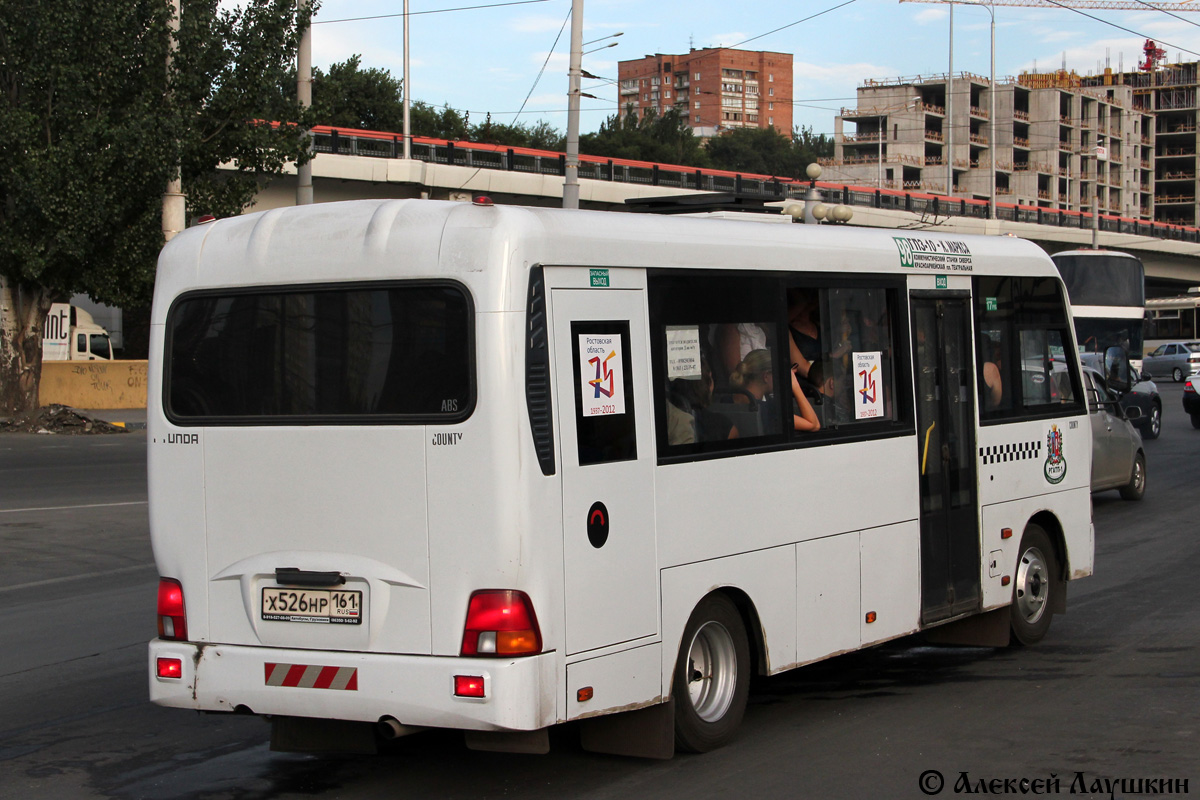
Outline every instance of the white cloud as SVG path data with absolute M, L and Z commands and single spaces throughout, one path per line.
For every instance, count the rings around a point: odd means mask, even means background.
M 913 18 L 916 23 L 922 25 L 930 24 L 944 20 L 948 17 L 948 12 L 940 8 L 929 8 L 916 13 Z

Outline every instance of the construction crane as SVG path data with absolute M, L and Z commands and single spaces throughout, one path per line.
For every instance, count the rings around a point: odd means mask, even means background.
M 1053 2 L 1043 0 L 899 0 L 903 2 L 932 3 L 1005 7 L 1028 7 L 1052 9 L 1058 7 L 1104 10 L 1125 10 L 1144 11 L 1148 9 L 1172 12 L 1200 12 L 1200 3 L 1189 0 L 1178 0 L 1174 2 L 1129 2 L 1125 0 L 1057 0 Z

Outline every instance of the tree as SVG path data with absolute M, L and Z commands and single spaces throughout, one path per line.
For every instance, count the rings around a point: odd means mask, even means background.
M 235 11 L 218 10 L 218 0 L 185 0 L 174 66 L 168 71 L 168 3 L 139 0 L 99 0 L 87 4 L 29 0 L 4 5 L 0 11 L 0 162 L 6 167 L 0 174 L 0 414 L 36 409 L 41 368 L 42 324 L 50 305 L 80 291 L 101 302 L 131 307 L 148 304 L 161 235 L 161 197 L 178 163 L 192 211 L 238 214 L 252 199 L 265 175 L 279 174 L 286 163 L 306 156 L 300 109 L 279 95 L 279 75 L 294 58 L 298 29 L 308 21 L 297 16 L 294 0 L 246 0 Z
M 709 159 L 683 114 L 673 108 L 660 115 L 648 110 L 640 119 L 629 107 L 624 117 L 615 115 L 607 119 L 596 133 L 580 136 L 580 152 L 592 155 L 693 166 L 709 166 Z
M 725 132 L 709 141 L 708 152 L 714 166 L 727 170 L 784 177 L 795 177 L 803 173 L 803 168 L 797 169 L 797 155 L 791 139 L 772 128 L 739 128 Z

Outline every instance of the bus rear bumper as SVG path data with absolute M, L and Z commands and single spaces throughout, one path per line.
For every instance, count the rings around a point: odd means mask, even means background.
M 491 659 L 340 652 L 189 643 L 153 639 L 149 646 L 149 687 L 151 700 L 158 705 L 205 711 L 247 711 L 262 715 L 279 715 L 375 722 L 388 715 L 406 726 L 437 727 L 472 730 L 527 731 L 547 727 L 556 721 L 553 654 Z M 455 675 L 482 678 L 485 692 L 481 699 L 455 696 Z M 159 677 L 160 659 L 178 659 L 179 677 Z

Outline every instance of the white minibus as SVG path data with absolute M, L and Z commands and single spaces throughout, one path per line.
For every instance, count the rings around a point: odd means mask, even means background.
M 151 699 L 168 707 L 269 716 L 276 749 L 371 749 L 376 740 L 430 727 L 460 729 L 474 748 L 544 752 L 549 727 L 575 720 L 589 750 L 660 757 L 715 748 L 732 738 L 746 708 L 749 681 L 921 631 L 936 641 L 996 645 L 1038 642 L 1065 605 L 1068 582 L 1092 574 L 1091 439 L 1068 301 L 1054 263 L 1032 243 L 1003 237 L 500 206 L 482 198 L 472 203 L 407 200 L 353 201 L 272 210 L 200 225 L 178 235 L 160 255 L 153 309 L 148 429 L 151 536 L 159 574 L 159 635 L 148 647 Z

